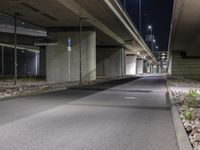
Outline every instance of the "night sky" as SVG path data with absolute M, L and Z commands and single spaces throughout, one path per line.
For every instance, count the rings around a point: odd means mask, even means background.
M 150 24 L 152 25 L 153 29 L 153 33 L 155 36 L 157 43 L 158 41 L 157 45 L 159 46 L 159 50 L 164 51 L 162 50 L 167 50 L 168 45 L 169 33 L 170 28 L 172 11 L 173 5 L 173 0 L 141 0 L 142 2 L 142 34 L 144 38 L 147 31 L 147 25 Z M 139 0 L 126 0 L 127 2 L 127 11 L 135 24 L 139 30 Z

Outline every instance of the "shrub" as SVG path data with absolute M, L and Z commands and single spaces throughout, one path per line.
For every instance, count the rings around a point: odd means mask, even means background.
M 193 113 L 193 111 L 189 109 L 185 106 L 183 112 L 181 114 L 181 118 L 183 118 L 183 119 L 191 121 L 193 118 L 194 111 Z
M 196 91 L 198 90 L 194 90 L 190 89 L 189 92 L 185 97 L 184 101 L 184 105 L 188 108 L 193 107 L 191 108 L 195 108 L 197 104 L 197 100 L 199 96 L 198 92 Z

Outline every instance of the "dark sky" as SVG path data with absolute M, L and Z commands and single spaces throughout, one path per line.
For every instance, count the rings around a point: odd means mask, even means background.
M 171 22 L 171 17 L 173 5 L 173 0 L 141 0 L 142 2 L 142 34 L 144 38 L 147 31 L 147 25 L 150 24 L 152 25 L 153 29 L 153 34 L 154 34 L 157 41 L 158 42 L 159 50 L 167 50 L 168 45 L 169 33 L 170 26 Z M 138 8 L 139 4 L 139 0 L 126 0 L 127 2 L 127 11 L 135 24 L 139 30 L 139 12 Z

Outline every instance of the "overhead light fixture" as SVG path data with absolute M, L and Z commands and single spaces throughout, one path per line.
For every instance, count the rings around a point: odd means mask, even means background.
M 137 52 L 137 55 L 140 55 L 140 52 Z
M 152 26 L 150 25 L 149 24 L 148 29 L 152 29 Z

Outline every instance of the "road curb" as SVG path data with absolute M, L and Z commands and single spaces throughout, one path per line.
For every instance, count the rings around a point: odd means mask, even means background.
M 187 134 L 182 122 L 176 106 L 175 105 L 174 99 L 172 94 L 169 90 L 169 86 L 168 85 L 166 81 L 166 83 L 168 92 L 167 93 L 167 98 L 169 101 L 171 105 L 171 114 L 174 127 L 176 138 L 178 145 L 179 150 L 193 150 L 192 145 L 191 145 Z

